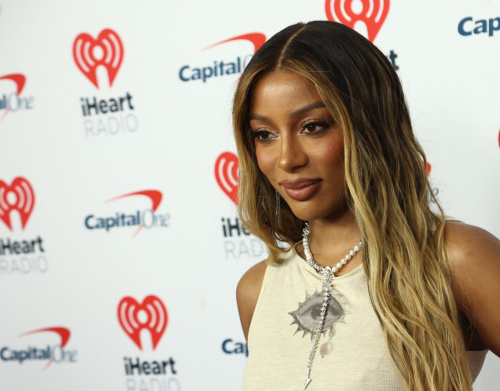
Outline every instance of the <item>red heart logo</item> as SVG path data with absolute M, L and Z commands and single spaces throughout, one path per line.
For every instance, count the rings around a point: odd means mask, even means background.
M 367 29 L 368 39 L 372 42 L 374 41 L 388 14 L 390 6 L 390 0 L 362 0 L 353 6 L 353 0 L 325 0 L 325 11 L 328 20 L 338 22 L 354 29 L 356 23 L 360 21 L 364 23 Z
M 426 169 L 427 176 L 429 176 L 431 171 L 431 167 L 432 168 L 430 163 L 427 162 Z
M 121 39 L 116 32 L 110 29 L 106 29 L 101 31 L 97 39 L 93 39 L 93 37 L 86 33 L 82 33 L 76 37 L 73 46 L 73 54 L 75 63 L 83 74 L 99 89 L 96 72 L 98 66 L 104 66 L 108 73 L 109 83 L 111 87 L 123 60 L 124 51 Z
M 0 218 L 11 231 L 12 231 L 10 216 L 11 211 L 16 210 L 21 217 L 22 229 L 24 229 L 33 210 L 35 201 L 35 197 L 33 189 L 29 182 L 24 178 L 18 177 L 13 180 L 11 187 L 1 180 L 0 181 Z
M 225 194 L 237 205 L 237 196 L 239 184 L 239 174 L 238 172 L 239 164 L 237 155 L 231 152 L 223 152 L 217 159 L 215 165 L 215 176 L 218 184 Z
M 145 298 L 141 305 L 133 297 L 124 297 L 120 302 L 118 306 L 118 318 L 121 326 L 125 332 L 142 351 L 140 336 L 140 332 L 144 329 L 150 330 L 152 340 L 153 350 L 156 348 L 167 326 L 168 320 L 168 314 L 165 305 L 157 296 L 151 295 Z

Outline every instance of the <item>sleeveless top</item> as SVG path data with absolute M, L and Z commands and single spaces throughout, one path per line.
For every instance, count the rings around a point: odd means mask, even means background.
M 312 331 L 317 326 L 322 302 L 322 287 L 323 279 L 297 252 L 295 247 L 284 256 L 284 261 L 277 265 L 268 265 L 249 330 L 248 343 L 249 354 L 243 381 L 243 391 L 275 391 L 302 390 L 306 375 L 306 365 L 312 345 Z M 310 376 L 312 380 L 306 391 L 357 391 L 361 390 L 380 391 L 404 391 L 404 386 L 391 359 L 379 321 L 371 303 L 368 291 L 367 278 L 362 264 L 346 274 L 334 278 L 332 294 L 325 321 L 325 334 L 320 337 Z M 468 352 L 467 356 L 473 379 L 479 374 L 487 351 Z M 330 341 L 334 344 L 331 353 L 321 357 L 320 346 Z

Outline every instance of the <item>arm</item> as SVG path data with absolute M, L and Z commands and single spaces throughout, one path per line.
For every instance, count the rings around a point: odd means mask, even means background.
M 248 333 L 251 322 L 260 292 L 267 265 L 267 260 L 260 262 L 252 267 L 243 275 L 238 284 L 236 295 L 240 319 L 245 337 L 248 341 Z
M 500 240 L 488 232 L 480 228 L 462 223 L 448 222 L 445 227 L 445 244 L 452 267 L 452 281 L 454 293 L 459 307 L 467 323 L 473 327 L 463 330 L 468 350 L 488 349 L 500 357 Z

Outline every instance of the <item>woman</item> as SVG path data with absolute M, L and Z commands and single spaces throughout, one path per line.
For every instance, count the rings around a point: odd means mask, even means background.
M 425 155 L 413 133 L 400 82 L 391 64 L 377 48 L 359 34 L 341 24 L 320 21 L 290 26 L 274 36 L 257 52 L 241 76 L 234 99 L 233 119 L 240 164 L 239 212 L 245 226 L 268 245 L 269 259 L 252 267 L 238 283 L 237 296 L 240 317 L 250 352 L 244 379 L 244 391 L 305 389 L 312 390 L 470 390 L 488 349 L 500 355 L 500 313 L 497 299 L 500 295 L 500 241 L 481 228 L 446 220 L 427 180 Z M 437 208 L 431 210 L 431 198 Z

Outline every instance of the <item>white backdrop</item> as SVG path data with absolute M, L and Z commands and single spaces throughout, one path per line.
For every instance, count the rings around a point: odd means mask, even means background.
M 230 197 L 237 185 L 237 161 L 230 123 L 231 100 L 238 74 L 255 50 L 254 46 L 288 25 L 301 21 L 325 19 L 335 0 L 245 2 L 222 0 L 189 2 L 173 1 L 28 1 L 0 0 L 0 285 L 2 322 L 0 328 L 0 390 L 124 390 L 129 391 L 240 390 L 247 350 L 240 327 L 235 300 L 235 285 L 245 270 L 267 256 L 262 244 L 237 225 L 235 205 Z M 448 214 L 500 236 L 498 201 L 500 193 L 499 128 L 500 3 L 495 0 L 416 2 L 378 0 L 388 12 L 373 42 L 394 61 L 405 88 L 414 126 L 431 163 L 430 177 Z M 490 354 L 475 388 L 482 391 L 498 391 L 500 360 Z M 85 116 L 81 105 L 95 100 L 101 112 Z M 358 22 L 355 28 L 366 33 L 366 27 Z M 73 49 L 77 37 L 81 41 L 74 56 Z

